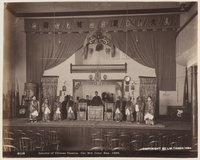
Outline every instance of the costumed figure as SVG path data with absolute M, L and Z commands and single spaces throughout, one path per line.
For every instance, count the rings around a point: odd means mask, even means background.
M 144 115 L 144 105 L 145 105 L 143 101 L 141 96 L 139 96 L 138 98 L 137 96 L 137 101 L 135 105 L 136 117 L 136 123 L 138 124 L 142 123 L 144 118 L 143 119 Z
M 144 119 L 147 125 L 154 125 L 154 118 L 155 108 L 154 104 L 152 100 L 152 97 L 150 96 L 148 96 L 147 101 L 145 107 L 145 114 Z
M 50 122 L 50 116 L 51 110 L 51 106 L 49 105 L 48 98 L 45 98 L 44 103 L 42 105 L 42 114 L 43 112 L 42 119 L 43 121 Z
M 122 97 L 122 110 L 123 120 L 125 121 L 126 120 L 125 109 L 127 102 L 126 102 L 124 97 Z
M 132 102 L 131 101 L 131 96 L 127 102 L 125 110 L 126 118 L 126 122 L 129 123 L 133 122 L 134 120 L 133 114 L 134 112 L 134 107 Z
M 75 110 L 75 104 L 73 100 L 73 98 L 71 95 L 69 102 L 68 100 L 66 111 L 67 109 L 67 118 L 68 120 L 72 120 L 72 122 L 75 118 L 75 112 L 74 114 Z
M 118 95 L 117 101 L 115 103 L 115 112 L 114 110 L 115 115 L 114 118 L 116 122 L 118 122 L 122 121 L 123 117 L 122 112 L 122 103 L 119 96 Z
M 103 106 L 103 103 L 100 97 L 99 95 L 98 97 L 98 93 L 99 92 L 95 91 L 95 95 L 92 100 L 91 103 L 92 106 Z
M 61 120 L 62 116 L 61 118 L 62 114 L 62 105 L 60 101 L 59 102 L 60 98 L 61 97 L 57 96 L 56 101 L 54 104 L 54 106 L 53 111 L 54 109 L 53 120 L 56 121 L 61 121 Z
M 40 108 L 39 101 L 36 100 L 36 96 L 34 95 L 33 94 L 32 99 L 30 102 L 29 107 L 29 119 L 32 124 L 33 122 L 36 123 L 37 121 L 37 116 L 38 116 L 40 112 Z
M 69 96 L 67 96 L 69 95 L 65 96 L 64 101 L 62 103 L 62 118 L 65 119 L 67 118 L 67 114 L 66 107 L 69 100 Z

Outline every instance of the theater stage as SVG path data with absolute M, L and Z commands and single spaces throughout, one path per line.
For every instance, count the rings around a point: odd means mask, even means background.
M 66 147 L 78 147 L 91 148 L 92 144 L 92 134 L 99 131 L 104 132 L 112 132 L 119 133 L 123 131 L 129 133 L 139 132 L 144 134 L 149 133 L 157 133 L 155 134 L 161 133 L 170 134 L 174 133 L 183 134 L 190 134 L 191 130 L 191 125 L 189 122 L 175 121 L 165 121 L 159 120 L 155 121 L 155 125 L 137 124 L 135 122 L 131 123 L 121 122 L 109 121 L 76 121 L 78 120 L 72 121 L 65 120 L 58 122 L 60 121 L 52 121 L 48 123 L 47 122 L 39 121 L 33 124 L 29 122 L 28 118 L 13 118 L 9 119 L 3 119 L 3 130 L 8 130 L 13 132 L 17 129 L 21 129 L 22 131 L 26 132 L 26 130 L 31 129 L 36 132 L 40 130 L 52 131 L 57 131 L 59 137 L 62 141 L 62 145 Z

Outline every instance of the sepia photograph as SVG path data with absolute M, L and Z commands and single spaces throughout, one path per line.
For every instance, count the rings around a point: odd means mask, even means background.
M 2 158 L 84 158 L 88 157 L 93 158 L 182 158 L 198 158 L 198 51 L 198 1 L 135 1 L 42 1 L 38 2 L 24 1 L 3 1 L 3 8 L 2 85 Z

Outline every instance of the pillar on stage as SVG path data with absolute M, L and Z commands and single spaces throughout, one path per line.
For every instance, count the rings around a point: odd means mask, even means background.
M 197 106 L 198 106 L 197 101 L 197 66 L 191 66 L 191 100 L 192 116 L 192 140 L 193 138 L 192 143 L 192 150 L 196 150 L 196 147 L 198 147 L 194 145 L 198 142 L 196 138 L 198 137 L 198 132 L 197 117 L 197 111 L 198 113 Z

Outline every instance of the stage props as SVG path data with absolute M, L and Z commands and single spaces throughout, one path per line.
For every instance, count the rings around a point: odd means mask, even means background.
M 88 106 L 88 118 L 89 122 L 90 120 L 97 121 L 103 121 L 103 106 Z
M 77 115 L 77 120 L 86 120 L 87 107 L 87 103 L 78 103 L 77 106 L 78 104 Z
M 113 117 L 114 107 L 114 103 L 105 103 L 105 108 L 104 117 L 104 121 L 113 121 Z

